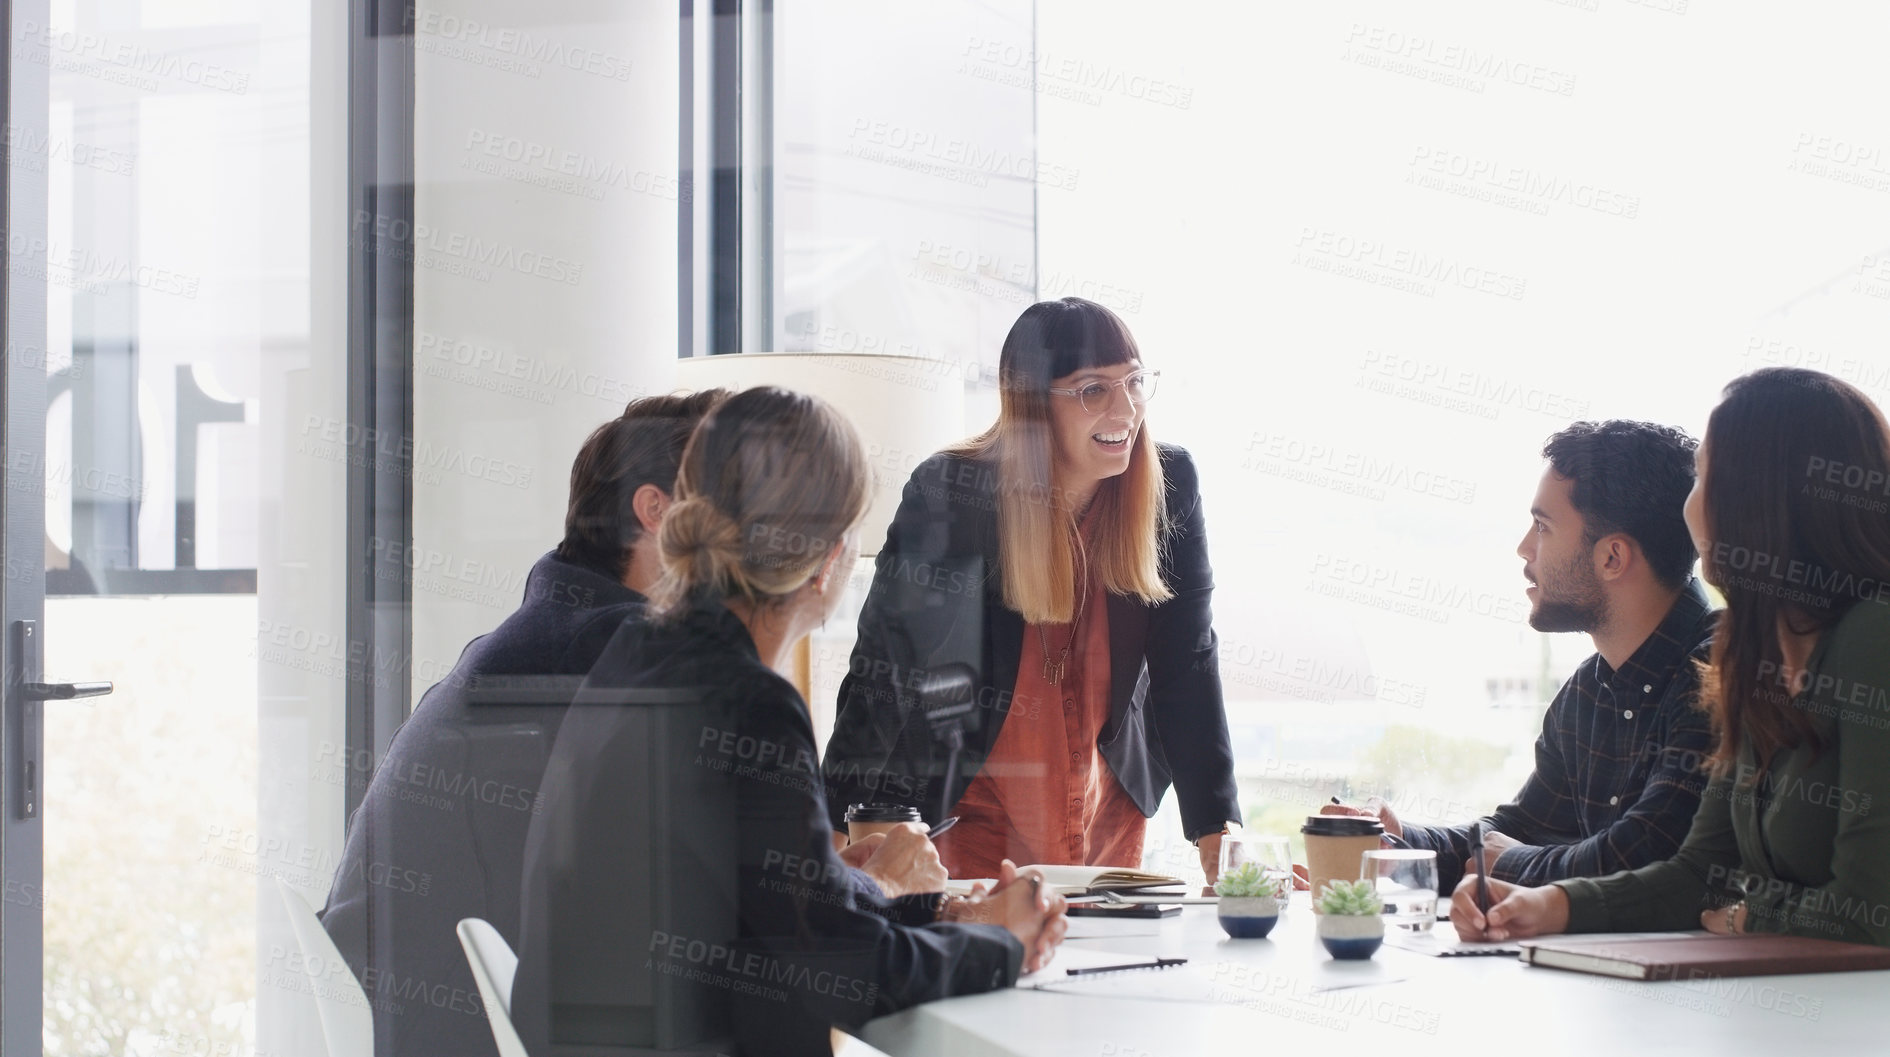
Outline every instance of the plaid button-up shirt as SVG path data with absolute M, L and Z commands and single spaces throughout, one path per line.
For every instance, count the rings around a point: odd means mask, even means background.
M 1717 617 L 1697 580 L 1690 580 L 1658 627 L 1617 672 L 1598 653 L 1584 660 L 1550 703 L 1536 747 L 1536 767 L 1513 800 L 1481 821 L 1520 842 L 1490 863 L 1491 877 L 1536 886 L 1562 878 L 1606 875 L 1672 857 L 1688 833 L 1706 780 L 1703 765 L 1713 746 L 1707 715 L 1694 707 L 1700 684 L 1695 661 L 1706 659 Z M 1438 851 L 1439 892 L 1447 896 L 1455 887 L 1472 852 L 1470 824 L 1452 827 L 1404 825 L 1404 838 L 1414 847 Z

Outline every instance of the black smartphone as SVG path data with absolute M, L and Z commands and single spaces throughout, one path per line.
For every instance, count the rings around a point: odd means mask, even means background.
M 1183 909 L 1181 904 L 1144 903 L 1121 904 L 1101 903 L 1083 903 L 1069 905 L 1065 913 L 1070 917 L 1089 916 L 1104 918 L 1138 919 L 1177 917 Z

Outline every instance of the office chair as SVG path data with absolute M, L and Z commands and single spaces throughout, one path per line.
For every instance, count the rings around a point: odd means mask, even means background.
M 465 918 L 458 923 L 456 931 L 469 962 L 501 1057 L 529 1057 L 510 1019 L 510 997 L 518 958 L 505 940 L 488 922 L 478 918 Z
M 373 1051 L 373 1028 L 371 1007 L 360 984 L 309 905 L 284 878 L 277 876 L 277 885 L 295 933 L 311 988 L 329 1057 L 358 1057 Z
M 836 1028 L 831 1032 L 834 1057 L 889 1057 L 885 1053 L 853 1035 Z

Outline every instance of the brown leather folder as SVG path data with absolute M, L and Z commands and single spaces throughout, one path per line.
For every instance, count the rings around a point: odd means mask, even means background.
M 1722 936 L 1701 933 L 1696 936 L 1646 938 L 1558 936 L 1549 939 L 1520 941 L 1522 961 L 1530 964 L 1649 981 L 1890 969 L 1890 947 L 1774 934 Z

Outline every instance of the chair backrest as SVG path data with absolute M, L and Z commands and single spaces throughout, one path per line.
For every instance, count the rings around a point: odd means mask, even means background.
M 373 1025 L 371 1008 L 363 989 L 310 906 L 283 877 L 277 877 L 277 886 L 291 921 L 302 956 L 304 972 L 310 983 L 328 1054 L 332 1057 L 358 1057 L 373 1051 Z
M 458 923 L 456 931 L 469 962 L 501 1057 L 529 1057 L 510 1019 L 510 997 L 518 959 L 507 942 L 491 924 L 479 918 L 465 918 Z
M 534 806 L 521 881 L 520 960 L 509 1009 L 521 1036 L 537 1047 L 617 1046 L 636 1052 L 727 1052 L 733 1021 L 732 993 L 695 977 L 672 974 L 687 965 L 650 955 L 651 937 L 661 934 L 726 945 L 736 943 L 740 852 L 735 776 L 697 761 L 702 731 L 735 729 L 718 706 L 706 706 L 688 683 L 677 687 L 597 685 L 596 695 L 566 715 L 541 785 L 542 813 Z

